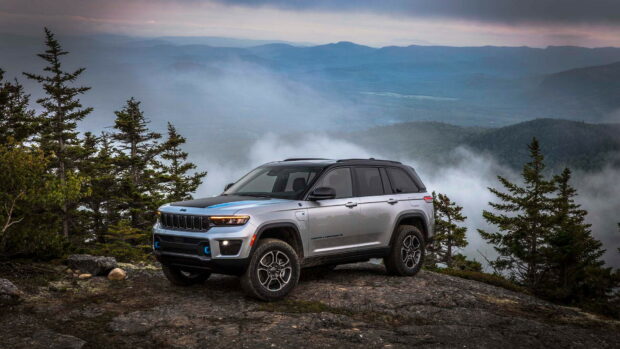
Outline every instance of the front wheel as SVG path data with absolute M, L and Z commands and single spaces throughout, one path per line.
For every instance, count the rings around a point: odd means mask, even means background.
M 296 285 L 299 279 L 300 271 L 300 266 L 299 259 L 294 249 L 282 240 L 268 238 L 268 239 L 259 240 L 256 248 L 251 257 L 247 269 L 241 278 L 241 284 L 247 295 L 265 301 L 272 301 L 284 298 Z
M 417 227 L 408 225 L 402 225 L 398 227 L 389 255 L 383 259 L 387 271 L 389 275 L 412 276 L 418 273 L 424 263 L 425 251 L 425 243 L 423 235 Z
M 209 271 L 199 270 L 195 270 L 183 269 L 178 267 L 165 264 L 162 264 L 162 269 L 164 274 L 169 281 L 173 284 L 179 286 L 190 286 L 196 284 L 202 283 L 208 279 L 211 274 Z

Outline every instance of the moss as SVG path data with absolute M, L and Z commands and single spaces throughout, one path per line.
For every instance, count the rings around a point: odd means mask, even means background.
M 509 280 L 498 275 L 493 274 L 489 274 L 481 272 L 462 270 L 445 268 L 447 269 L 434 269 L 433 271 L 444 274 L 448 275 L 476 281 L 510 290 L 515 292 L 528 293 L 526 289 L 516 284 Z
M 259 309 L 263 311 L 291 313 L 317 313 L 326 312 L 345 315 L 352 315 L 352 312 L 339 308 L 335 308 L 318 301 L 309 301 L 287 299 L 280 301 L 260 304 Z
M 282 301 L 260 304 L 259 309 L 263 311 L 273 312 L 294 313 L 318 313 L 325 312 L 350 317 L 362 321 L 376 324 L 380 324 L 392 326 L 397 326 L 412 322 L 417 324 L 419 319 L 412 319 L 383 312 L 379 312 L 370 310 L 365 310 L 357 311 L 352 309 L 339 307 L 333 307 L 318 301 L 310 301 L 287 299 Z

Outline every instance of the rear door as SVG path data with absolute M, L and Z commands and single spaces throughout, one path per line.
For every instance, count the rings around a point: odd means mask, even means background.
M 330 187 L 336 190 L 336 198 L 327 200 L 309 201 L 308 206 L 309 243 L 311 255 L 322 255 L 357 249 L 359 242 L 356 236 L 357 224 L 359 217 L 359 209 L 357 200 L 353 196 L 353 181 L 351 168 L 346 167 L 331 169 L 321 176 L 313 188 L 324 187 Z
M 394 207 L 394 197 L 387 176 L 382 168 L 378 167 L 355 167 L 354 172 L 355 194 L 357 197 L 360 210 L 360 216 L 358 234 L 360 242 L 364 243 L 367 248 L 385 246 L 389 243 L 389 237 L 393 228 L 393 223 L 396 219 L 398 211 Z
M 398 167 L 387 167 L 385 170 L 393 193 L 388 200 L 391 202 L 394 207 L 395 211 L 401 212 L 406 211 L 423 210 L 425 192 L 420 192 L 420 189 L 413 179 L 412 176 L 403 169 Z

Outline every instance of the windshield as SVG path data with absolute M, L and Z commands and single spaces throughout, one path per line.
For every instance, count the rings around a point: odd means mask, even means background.
M 249 196 L 270 197 L 286 199 L 298 200 L 322 169 L 322 167 L 316 167 L 292 166 L 288 167 L 282 166 L 264 166 L 251 171 L 222 194 L 225 195 L 242 195 Z

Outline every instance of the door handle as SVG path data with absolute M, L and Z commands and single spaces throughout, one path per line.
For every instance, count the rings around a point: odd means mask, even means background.
M 391 198 L 387 200 L 388 205 L 389 204 L 393 204 L 392 205 L 397 203 L 398 201 L 398 200 Z
M 353 202 L 348 202 L 344 205 L 349 208 L 353 208 L 353 207 L 357 206 L 357 203 Z

